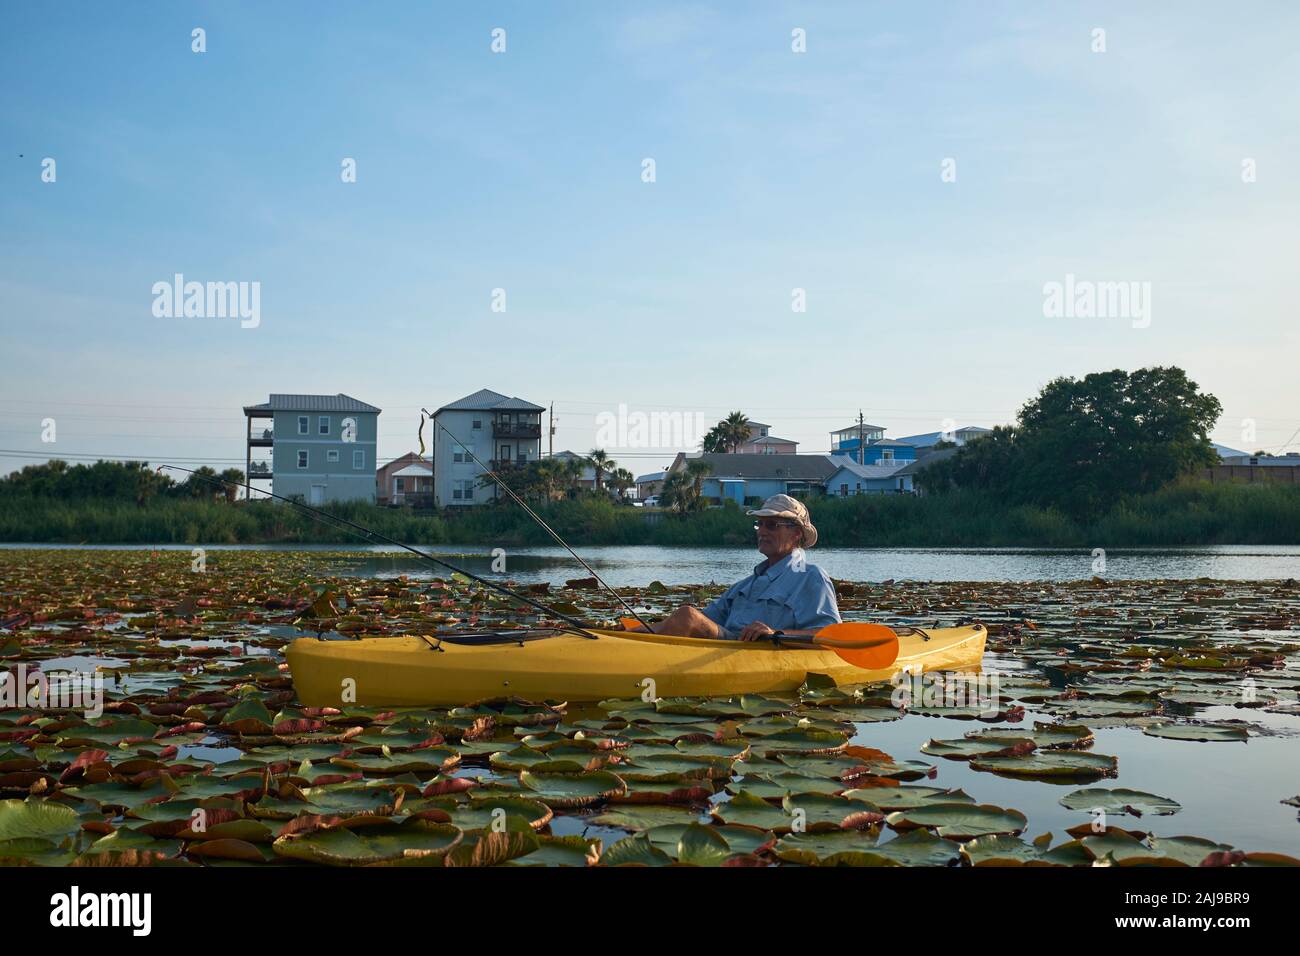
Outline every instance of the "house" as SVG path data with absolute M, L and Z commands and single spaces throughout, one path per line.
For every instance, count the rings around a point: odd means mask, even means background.
M 974 439 L 991 433 L 992 429 L 975 426 L 967 426 L 947 432 L 940 431 L 904 437 L 897 440 L 918 448 L 928 448 L 942 441 L 952 442 L 959 447 Z
M 906 492 L 910 492 L 920 495 L 927 494 L 922 474 L 926 469 L 957 454 L 959 448 L 942 448 L 928 453 L 905 465 L 892 476 L 894 480 L 901 482 L 900 489 Z
M 912 489 L 911 476 L 897 477 L 908 466 L 902 463 L 860 465 L 854 460 L 838 456 L 839 467 L 825 482 L 826 495 L 836 497 L 845 497 L 866 494 L 910 493 Z
M 730 453 L 679 453 L 668 470 L 672 473 L 684 469 L 688 461 L 701 460 L 709 464 L 711 470 L 701 481 L 701 497 L 717 502 L 730 499 L 742 504 L 758 502 L 774 494 L 809 495 L 821 493 L 825 482 L 837 469 L 839 464 L 825 454 L 809 455 L 787 454 L 773 455 Z
M 769 433 L 771 426 L 766 424 L 748 420 L 749 432 L 749 439 L 736 449 L 736 453 L 745 454 L 797 454 L 798 442 L 773 436 Z
M 660 494 L 667 471 L 663 470 L 638 476 L 635 478 L 636 494 L 637 499 L 643 499 Z
M 432 465 L 415 452 L 410 452 L 378 468 L 377 475 L 378 503 L 382 505 L 401 505 L 426 506 L 432 502 Z
M 831 455 L 842 456 L 865 465 L 890 465 L 896 462 L 906 462 L 916 460 L 916 447 L 905 440 L 888 439 L 884 437 L 884 429 L 880 426 L 863 423 L 845 428 L 831 433 Z
M 1284 455 L 1233 455 L 1221 457 L 1220 464 L 1203 470 L 1200 476 L 1212 482 L 1280 483 L 1300 484 L 1300 453 L 1291 452 Z
M 1271 455 L 1243 455 L 1222 457 L 1221 460 L 1224 465 L 1237 466 L 1272 467 L 1300 467 L 1300 453 L 1291 452 L 1281 456 Z
M 246 457 L 246 494 L 251 497 L 253 481 L 270 480 L 272 493 L 282 497 L 296 497 L 312 505 L 351 500 L 376 501 L 376 464 L 377 418 L 382 410 L 341 393 L 332 395 L 271 394 L 267 403 L 243 407 L 247 422 Z M 254 421 L 269 421 L 269 425 L 257 426 Z
M 595 489 L 595 468 L 588 464 L 583 469 L 576 483 L 576 487 L 583 489 Z M 551 458 L 566 462 L 576 460 L 586 461 L 586 457 L 568 450 L 564 450 L 554 454 Z M 607 470 L 602 477 L 602 481 L 609 476 Z
M 438 408 L 433 415 L 434 472 L 433 477 L 434 504 L 438 507 L 455 507 L 487 502 L 503 495 L 498 487 L 479 484 L 485 469 L 479 462 L 502 474 L 505 481 L 510 470 L 540 458 L 542 406 L 485 388 Z

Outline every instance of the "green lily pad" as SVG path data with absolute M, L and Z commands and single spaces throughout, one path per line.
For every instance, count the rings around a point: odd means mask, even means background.
M 356 832 L 341 827 L 293 834 L 277 838 L 273 845 L 274 853 L 284 857 L 335 866 L 357 866 L 399 863 L 440 866 L 444 856 L 461 842 L 463 834 L 459 828 L 445 824 L 432 824 L 412 819 L 404 824 L 365 828 Z
M 1246 729 L 1240 726 L 1221 724 L 1185 724 L 1167 723 L 1143 727 L 1143 733 L 1149 736 L 1178 740 L 1210 742 L 1233 742 L 1246 741 L 1249 735 Z
M 596 771 L 579 774 L 535 774 L 529 771 L 522 771 L 519 776 L 520 783 L 538 799 L 552 807 L 569 808 L 586 806 L 626 791 L 626 783 L 616 775 L 605 771 Z
M 1074 791 L 1061 798 L 1060 804 L 1068 809 L 1090 811 L 1100 808 L 1109 813 L 1133 813 L 1139 817 L 1144 813 L 1153 813 L 1159 815 L 1170 815 L 1179 811 L 1182 806 L 1172 799 L 1144 792 L 1122 788 L 1087 788 Z
M 597 839 L 590 839 L 577 835 L 555 837 L 540 837 L 538 849 L 510 860 L 504 865 L 513 866 L 536 867 L 568 866 L 583 867 L 599 860 L 602 842 Z
M 986 835 L 1016 835 L 1027 827 L 1027 818 L 1021 812 L 995 806 L 960 803 L 936 803 L 890 813 L 886 820 L 889 826 L 897 830 L 911 829 L 918 827 L 935 828 L 938 836 L 956 840 L 963 840 Z
M 972 866 L 1017 866 L 1042 862 L 1043 853 L 1039 848 L 1025 842 L 1016 836 L 1001 834 L 988 834 L 967 841 L 961 844 L 961 853 Z
M 27 838 L 46 839 L 57 844 L 80 829 L 81 819 L 73 809 L 64 805 L 37 798 L 25 800 L 12 799 L 0 801 L 0 840 Z
M 844 830 L 806 833 L 791 833 L 781 837 L 774 847 L 774 854 L 783 861 L 812 866 L 871 866 L 880 865 L 878 856 L 872 855 L 869 851 L 874 850 L 878 842 L 879 831 L 875 828 L 864 830 Z
M 701 813 L 696 810 L 675 806 L 644 805 L 620 806 L 616 809 L 610 809 L 588 820 L 591 825 L 611 827 L 640 831 L 670 825 L 686 826 L 701 819 Z
M 1028 755 L 1015 757 L 973 757 L 970 762 L 972 769 L 1016 777 L 1077 780 L 1082 779 L 1095 779 L 1116 773 L 1118 761 L 1115 757 L 1083 751 L 1037 751 Z

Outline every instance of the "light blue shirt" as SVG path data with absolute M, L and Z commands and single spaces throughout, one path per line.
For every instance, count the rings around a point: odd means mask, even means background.
M 807 563 L 802 549 L 796 549 L 765 571 L 766 561 L 754 567 L 754 573 L 733 585 L 704 609 L 702 613 L 724 629 L 723 639 L 736 639 L 743 628 L 751 622 L 761 621 L 775 630 L 815 630 L 841 621 L 832 580 L 820 567 Z

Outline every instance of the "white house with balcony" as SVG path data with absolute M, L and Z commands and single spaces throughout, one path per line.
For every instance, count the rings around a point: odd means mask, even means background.
M 539 458 L 541 443 L 541 417 L 544 407 L 516 397 L 510 397 L 486 388 L 438 408 L 433 415 L 434 466 L 433 483 L 434 504 L 438 507 L 468 506 L 493 500 L 504 493 L 494 486 L 482 487 L 481 476 L 486 472 L 480 461 L 509 481 L 509 472 Z
M 246 459 L 246 495 L 253 498 L 254 482 L 270 482 L 272 494 L 288 498 L 298 498 L 311 505 L 350 500 L 376 501 L 376 480 L 377 418 L 381 409 L 341 393 L 330 395 L 271 394 L 267 403 L 243 407 L 247 422 Z

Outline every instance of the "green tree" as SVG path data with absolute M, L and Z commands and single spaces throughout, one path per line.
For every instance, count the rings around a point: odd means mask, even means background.
M 926 489 L 964 488 L 994 491 L 1010 502 L 1050 506 L 1083 518 L 1106 512 L 1123 497 L 1155 491 L 1183 474 L 1218 461 L 1208 434 L 1222 411 L 1218 399 L 1202 391 L 1177 367 L 1152 367 L 1130 373 L 1120 370 L 1088 374 L 1081 379 L 1062 377 L 1049 382 L 1038 395 L 1021 409 L 1015 428 L 999 428 L 961 448 L 957 454 L 923 472 Z
M 594 481 L 595 491 L 600 492 L 603 488 L 603 477 L 606 471 L 612 471 L 618 464 L 602 449 L 593 449 L 589 454 L 586 461 L 594 470 Z

